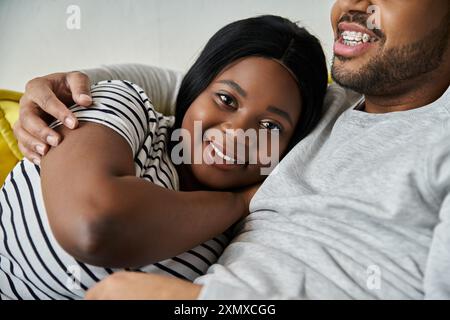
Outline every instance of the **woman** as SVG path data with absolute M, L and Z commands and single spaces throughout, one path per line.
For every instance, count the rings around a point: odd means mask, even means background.
M 64 137 L 64 142 L 45 156 L 40 167 L 27 161 L 20 162 L 7 179 L 0 193 L 2 238 L 0 249 L 0 287 L 2 298 L 21 299 L 81 299 L 87 289 L 119 268 L 154 273 L 168 274 L 191 281 L 204 273 L 220 254 L 228 240 L 224 232 L 248 213 L 248 201 L 265 176 L 261 174 L 262 163 L 249 161 L 254 150 L 258 154 L 276 152 L 280 158 L 313 129 L 320 117 L 322 103 L 327 84 L 326 62 L 319 42 L 305 30 L 285 19 L 272 15 L 238 21 L 226 26 L 213 36 L 184 79 L 178 96 L 175 117 L 166 117 L 156 112 L 143 90 L 128 81 L 105 81 L 92 86 L 94 107 L 87 109 L 77 106 L 71 108 L 81 122 L 80 129 L 69 131 L 58 122 L 53 125 Z M 277 135 L 278 149 L 258 143 L 243 142 L 244 154 L 234 156 L 229 149 L 230 140 L 235 151 L 239 146 L 231 132 L 262 129 L 267 137 Z M 185 131 L 181 144 L 174 143 L 168 146 L 178 129 Z M 193 150 L 198 150 L 210 160 L 197 163 Z M 176 154 L 189 161 L 174 164 Z M 175 152 L 180 144 L 182 153 Z M 200 123 L 200 134 L 195 130 Z

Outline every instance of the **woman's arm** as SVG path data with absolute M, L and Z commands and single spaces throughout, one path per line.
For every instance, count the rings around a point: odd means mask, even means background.
M 62 126 L 56 129 L 65 138 L 58 148 L 51 149 L 47 156 L 43 158 L 41 171 L 42 191 L 51 227 L 56 239 L 65 250 L 76 258 L 89 264 L 112 267 L 131 267 L 145 265 L 177 255 L 223 232 L 244 215 L 248 209 L 246 202 L 237 194 L 226 192 L 177 192 L 162 188 L 154 184 L 134 176 L 134 166 L 133 157 L 130 147 L 120 135 L 105 126 L 92 123 L 80 122 L 80 129 L 70 130 Z

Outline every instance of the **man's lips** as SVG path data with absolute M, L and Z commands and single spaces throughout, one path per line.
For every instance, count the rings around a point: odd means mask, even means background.
M 369 43 L 365 43 L 356 45 L 354 46 L 350 46 L 345 44 L 340 40 L 339 40 L 335 42 L 334 47 L 334 52 L 336 56 L 347 58 L 355 58 L 362 55 L 370 49 L 373 45 L 374 44 Z
M 338 24 L 338 36 L 343 33 L 341 32 L 347 31 L 351 31 L 355 32 L 368 34 L 371 38 L 378 39 L 379 39 L 379 36 L 377 35 L 371 30 L 360 25 L 361 24 L 346 22 L 342 22 Z
M 338 24 L 338 34 L 337 39 L 334 45 L 334 52 L 336 56 L 347 58 L 354 58 L 362 55 L 366 52 L 371 49 L 380 38 L 372 31 L 358 24 L 354 23 L 343 22 Z

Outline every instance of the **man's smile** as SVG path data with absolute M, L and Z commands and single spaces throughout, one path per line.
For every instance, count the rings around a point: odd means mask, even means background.
M 337 38 L 334 45 L 334 52 L 337 57 L 350 58 L 354 58 L 362 55 L 371 49 L 380 39 L 374 32 L 360 25 L 355 23 L 342 22 L 338 25 Z

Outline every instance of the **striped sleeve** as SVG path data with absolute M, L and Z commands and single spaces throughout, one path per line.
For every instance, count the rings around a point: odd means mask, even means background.
M 75 105 L 69 108 L 80 121 L 87 121 L 101 124 L 106 126 L 118 133 L 127 141 L 131 148 L 133 153 L 133 157 L 136 156 L 150 132 L 154 131 L 158 119 L 158 115 L 154 109 L 151 102 L 143 90 L 138 86 L 128 81 L 116 80 L 109 80 L 100 82 L 92 86 L 91 90 L 93 101 L 93 105 L 87 108 L 77 105 Z M 49 127 L 54 128 L 62 124 L 59 120 L 52 123 Z

